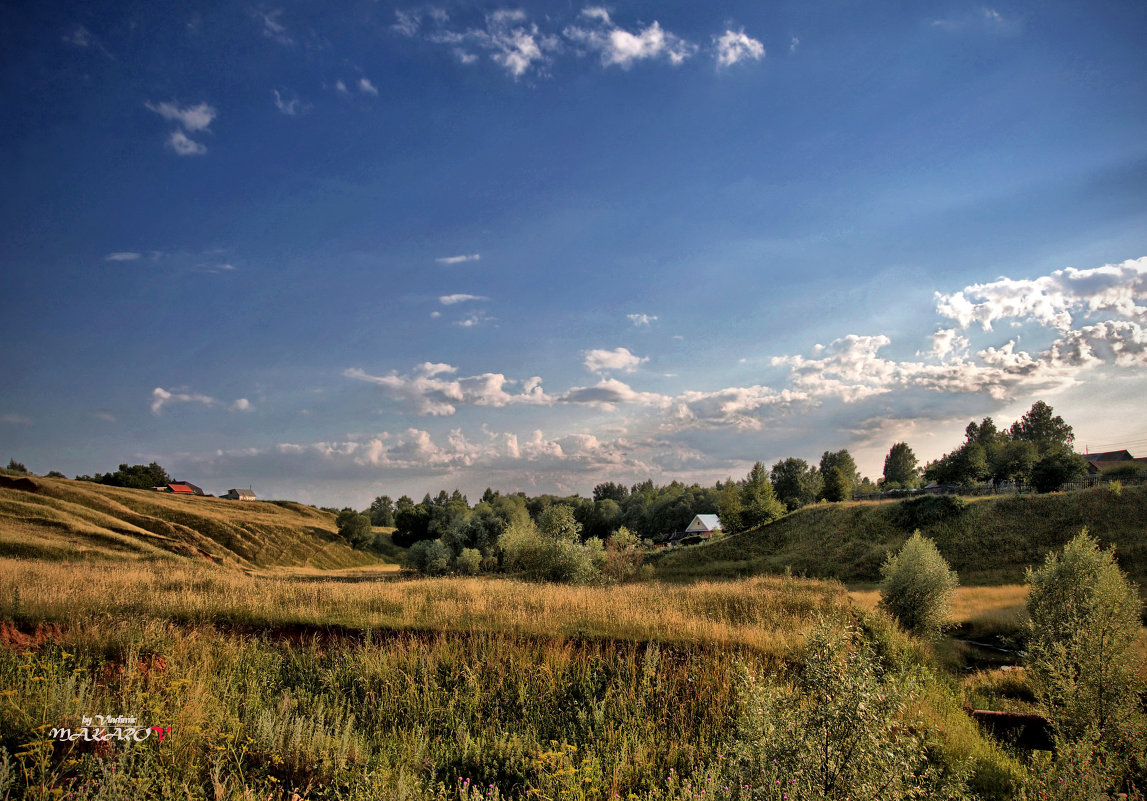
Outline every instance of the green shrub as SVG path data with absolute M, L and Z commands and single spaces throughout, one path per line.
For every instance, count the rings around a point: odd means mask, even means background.
M 925 495 L 902 501 L 895 506 L 892 512 L 892 520 L 899 527 L 908 532 L 923 528 L 938 522 L 958 517 L 967 507 L 967 502 L 961 497 L 954 495 Z
M 464 548 L 455 559 L 455 567 L 458 572 L 467 575 L 475 575 L 481 570 L 482 555 L 479 550 L 472 548 Z
M 1055 726 L 1057 739 L 1067 744 L 1093 741 L 1099 751 L 1122 761 L 1112 772 L 1144 778 L 1144 724 L 1137 700 L 1142 672 L 1135 659 L 1135 644 L 1139 629 L 1141 604 L 1136 587 L 1115 564 L 1113 550 L 1103 550 L 1085 529 L 1058 552 L 1049 553 L 1042 567 L 1028 572 L 1029 592 L 1027 606 L 1029 617 L 1027 676 L 1037 699 Z
M 405 563 L 408 567 L 427 575 L 441 575 L 447 572 L 452 555 L 448 547 L 438 539 L 421 540 L 413 544 L 406 553 Z
M 738 728 L 734 778 L 757 799 L 899 799 L 963 797 L 963 778 L 949 766 L 944 766 L 930 748 L 918 726 L 905 719 L 918 687 L 908 674 L 886 675 L 867 643 L 823 627 L 811 634 L 791 688 L 760 680 L 746 672 L 744 679 L 744 712 Z
M 890 612 L 909 631 L 925 637 L 936 637 L 942 630 L 951 615 L 950 603 L 959 580 L 930 538 L 922 537 L 918 530 L 905 543 L 897 554 L 889 556 L 882 568 L 881 606 Z

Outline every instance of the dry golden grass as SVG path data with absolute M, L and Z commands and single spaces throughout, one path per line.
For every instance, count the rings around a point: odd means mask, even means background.
M 969 623 L 987 623 L 991 621 L 1014 628 L 1023 624 L 1027 587 L 1023 585 L 1010 584 L 998 586 L 957 587 L 952 602 L 952 621 L 957 625 Z M 848 592 L 854 605 L 866 610 L 874 610 L 880 599 L 880 591 L 876 589 L 853 589 Z
M 70 480 L 35 477 L 37 492 L 0 488 L 0 555 L 78 560 L 129 560 L 180 557 L 251 567 L 293 565 L 333 569 L 378 563 L 380 558 L 351 548 L 337 536 L 333 514 L 295 503 L 230 501 L 218 498 L 186 497 L 146 490 L 126 489 Z
M 37 560 L 0 559 L 0 616 L 17 620 L 64 622 L 78 618 L 124 617 L 202 623 L 229 623 L 258 626 L 297 625 L 427 631 L 473 631 L 532 636 L 582 636 L 629 640 L 699 643 L 742 646 L 773 654 L 788 653 L 812 620 L 819 616 L 844 618 L 850 611 L 848 599 L 842 585 L 817 581 L 760 577 L 731 582 L 700 582 L 685 586 L 644 583 L 607 587 L 578 587 L 481 578 L 374 580 L 364 571 L 345 571 L 343 576 L 287 573 L 255 575 L 189 563 L 115 565 L 60 563 Z

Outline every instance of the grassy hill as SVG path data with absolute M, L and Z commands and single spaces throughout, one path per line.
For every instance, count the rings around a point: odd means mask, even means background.
M 1141 587 L 1147 585 L 1147 485 L 1114 492 L 1101 488 L 1049 495 L 993 497 L 969 500 L 929 497 L 896 502 L 829 504 L 806 507 L 763 527 L 707 544 L 657 553 L 649 559 L 659 577 L 670 579 L 712 578 L 783 572 L 787 566 L 796 574 L 855 582 L 877 581 L 886 554 L 897 549 L 915 528 L 932 538 L 965 584 L 998 584 L 1023 582 L 1025 567 L 1039 564 L 1049 551 L 1060 547 L 1085 526 L 1107 547 L 1114 545 L 1119 563 Z
M 337 537 L 333 514 L 292 502 L 244 502 L 202 497 L 185 497 L 148 490 L 126 489 L 78 481 L 8 474 L 0 489 L 0 556 L 43 558 L 62 560 L 129 560 L 184 557 L 240 567 L 300 566 L 330 569 L 377 564 L 385 559 L 352 549 Z

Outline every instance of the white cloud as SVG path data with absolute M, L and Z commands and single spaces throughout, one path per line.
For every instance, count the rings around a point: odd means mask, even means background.
M 193 403 L 213 408 L 220 408 L 235 411 L 254 411 L 254 406 L 245 398 L 241 398 L 231 403 L 222 402 L 212 397 L 198 393 L 178 392 L 172 392 L 159 387 L 152 390 L 150 408 L 154 415 L 160 415 L 164 407 L 174 404 Z
M 0 423 L 12 425 L 29 426 L 33 425 L 32 419 L 21 415 L 13 414 L 4 414 L 0 416 Z
M 589 350 L 585 354 L 584 364 L 586 368 L 592 372 L 599 372 L 611 370 L 618 370 L 626 372 L 633 372 L 642 364 L 648 361 L 648 358 L 639 357 L 633 354 L 626 348 L 618 348 L 611 351 L 600 349 Z
M 726 68 L 746 60 L 753 60 L 758 61 L 765 57 L 765 48 L 761 42 L 748 36 L 743 29 L 737 31 L 727 30 L 719 37 L 714 37 L 717 64 L 718 68 Z
M 177 155 L 184 156 L 204 155 L 208 149 L 202 144 L 190 139 L 180 129 L 172 132 L 168 140 L 168 145 Z
M 490 299 L 486 297 L 468 294 L 452 294 L 438 297 L 439 302 L 443 305 L 455 305 L 460 303 L 478 301 L 485 301 Z
M 991 330 L 994 322 L 1002 320 L 1033 321 L 1065 331 L 1073 325 L 1073 314 L 1110 312 L 1147 323 L 1147 291 L 1147 257 L 1080 271 L 1071 267 L 1034 279 L 1011 279 L 1004 276 L 992 283 L 972 285 L 952 294 L 936 293 L 937 312 L 955 321 L 964 329 L 978 322 L 986 332 Z
M 287 28 L 279 21 L 282 14 L 281 8 L 271 12 L 257 14 L 263 25 L 262 30 L 264 36 L 281 45 L 286 46 L 292 45 L 294 41 Z
M 626 70 L 639 61 L 664 58 L 674 65 L 679 65 L 697 52 L 697 46 L 671 33 L 664 31 L 657 20 L 634 34 L 615 25 L 603 9 L 593 9 L 585 16 L 592 22 L 598 23 L 592 27 L 569 26 L 564 29 L 563 35 L 572 42 L 590 51 L 599 53 L 603 67 L 618 66 Z
M 377 89 L 367 77 L 361 77 L 358 84 L 360 92 L 374 96 L 378 96 L 379 93 Z
M 541 33 L 537 25 L 529 21 L 523 10 L 500 10 L 485 15 L 485 27 L 456 31 L 447 30 L 440 27 L 446 20 L 445 16 L 435 19 L 440 26 L 426 36 L 433 43 L 450 46 L 463 63 L 473 63 L 477 58 L 465 48 L 470 47 L 487 52 L 492 60 L 517 80 L 529 72 L 541 69 L 549 60 L 549 54 L 559 49 L 560 44 L 557 37 Z
M 142 254 L 136 252 L 113 252 L 106 255 L 104 260 L 106 261 L 117 262 L 132 261 L 140 259 Z
M 298 116 L 307 113 L 312 107 L 292 92 L 285 90 L 273 89 L 273 95 L 276 108 L 282 113 L 287 116 Z
M 349 94 L 349 91 L 345 83 L 340 79 L 335 82 L 335 88 L 338 93 L 345 95 Z
M 615 379 L 606 379 L 591 387 L 575 387 L 558 397 L 559 402 L 595 406 L 610 410 L 618 404 L 665 405 L 669 400 L 655 393 L 644 393 L 636 391 L 626 384 Z
M 800 40 L 797 36 L 792 36 L 790 40 L 789 49 L 788 49 L 790 54 L 795 54 L 798 49 L 800 45 Z
M 466 328 L 476 327 L 491 322 L 495 322 L 497 318 L 488 315 L 480 311 L 471 311 L 462 319 L 452 322 L 456 326 Z
M 513 404 L 547 404 L 553 401 L 544 393 L 540 378 L 533 377 L 524 381 L 513 381 L 498 373 L 488 373 L 455 379 L 456 368 L 448 364 L 427 362 L 419 365 L 412 374 L 400 375 L 395 370 L 384 376 L 373 376 L 358 368 L 343 371 L 346 377 L 371 383 L 384 388 L 391 397 L 410 407 L 418 414 L 436 416 L 449 416 L 455 413 L 458 405 L 501 407 Z M 520 383 L 521 391 L 516 394 L 506 392 L 505 387 Z
M 440 257 L 435 260 L 438 263 L 446 265 L 452 265 L 476 261 L 480 261 L 481 256 L 477 253 L 473 254 L 460 255 L 444 257 Z
M 635 326 L 639 327 L 644 326 L 648 327 L 653 322 L 658 320 L 657 315 L 637 314 L 628 314 L 627 317 L 633 324 Z
M 195 132 L 208 130 L 210 125 L 218 115 L 217 110 L 205 102 L 192 106 L 179 107 L 176 103 L 164 102 L 154 105 L 149 102 L 144 104 L 148 109 L 158 114 L 166 120 L 177 122 L 183 129 L 189 132 Z

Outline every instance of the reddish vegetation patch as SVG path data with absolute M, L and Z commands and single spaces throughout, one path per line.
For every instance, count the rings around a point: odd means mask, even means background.
M 160 673 L 167 669 L 168 663 L 163 657 L 154 654 L 137 660 L 135 673 L 143 680 L 146 681 L 151 678 L 153 674 Z M 126 665 L 120 662 L 106 662 L 99 673 L 100 682 L 105 683 L 122 680 L 126 673 Z
M 20 650 L 37 647 L 47 642 L 54 641 L 60 638 L 62 632 L 56 624 L 38 624 L 34 626 L 27 624 L 17 624 L 10 621 L 0 621 L 0 646 L 16 650 Z

